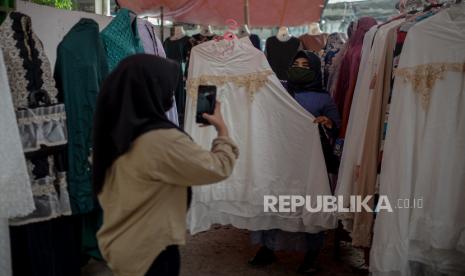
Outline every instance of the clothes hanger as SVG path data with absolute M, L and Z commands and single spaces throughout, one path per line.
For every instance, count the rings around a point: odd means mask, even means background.
M 238 34 L 239 37 L 246 37 L 251 35 L 251 33 L 246 23 L 245 25 L 244 25 L 239 29 Z
M 214 36 L 212 29 L 213 28 L 209 25 L 205 25 L 201 27 L 200 35 L 205 36 L 209 37 Z
M 228 19 L 224 22 L 226 22 L 227 29 L 223 35 L 221 36 L 216 36 L 215 39 L 216 43 L 222 43 L 223 45 L 222 49 L 216 48 L 216 52 L 220 54 L 221 56 L 225 56 L 231 54 L 234 49 L 234 47 L 238 38 L 234 33 L 238 28 L 238 24 L 235 20 L 231 19 Z

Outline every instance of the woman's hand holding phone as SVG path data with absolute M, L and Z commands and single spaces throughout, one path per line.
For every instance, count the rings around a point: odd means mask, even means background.
M 210 115 L 206 113 L 203 113 L 202 117 L 207 120 L 210 124 L 214 126 L 218 133 L 218 136 L 229 136 L 228 128 L 227 127 L 224 121 L 221 110 L 221 103 L 217 101 L 216 102 L 215 110 L 213 115 Z M 203 125 L 200 127 L 206 127 L 209 125 Z

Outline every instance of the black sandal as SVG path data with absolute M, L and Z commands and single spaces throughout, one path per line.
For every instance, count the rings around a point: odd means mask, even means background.
M 251 259 L 248 263 L 253 266 L 264 266 L 269 265 L 275 262 L 277 259 L 273 251 L 264 246 L 262 246 L 256 254 L 253 259 Z

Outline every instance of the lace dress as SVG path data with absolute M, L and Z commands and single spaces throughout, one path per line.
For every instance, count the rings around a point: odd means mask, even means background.
M 71 211 L 68 194 L 65 168 L 66 166 L 65 153 L 67 142 L 66 115 L 64 104 L 58 102 L 54 79 L 52 78 L 50 64 L 46 56 L 41 42 L 32 30 L 30 17 L 13 11 L 7 17 L 0 27 L 0 46 L 3 52 L 13 104 L 16 112 L 16 117 L 24 153 L 26 154 L 27 166 L 35 204 L 35 211 L 24 217 L 17 217 L 10 220 L 10 224 L 19 225 L 48 220 L 63 215 L 70 215 Z

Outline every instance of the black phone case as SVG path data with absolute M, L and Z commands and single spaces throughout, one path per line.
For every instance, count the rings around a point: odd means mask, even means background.
M 204 86 L 200 85 L 198 89 L 198 98 L 201 93 L 211 92 L 209 91 L 214 91 L 213 99 L 213 103 L 210 110 L 207 112 L 203 112 L 206 113 L 207 113 L 211 115 L 215 113 L 214 112 L 216 104 L 216 86 Z M 196 114 L 196 123 L 200 124 L 209 125 L 211 124 L 205 119 L 202 116 L 203 113 L 199 113 L 197 109 Z M 197 104 L 199 100 L 197 97 Z M 205 88 L 205 90 L 202 89 Z M 210 89 L 212 90 L 207 90 Z

